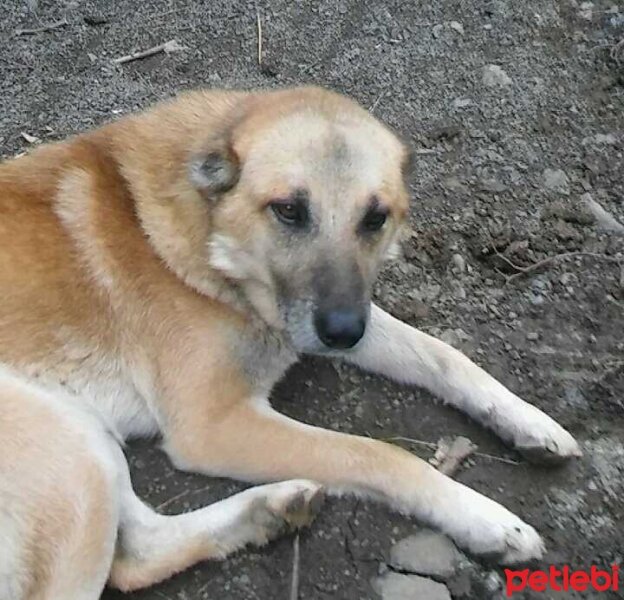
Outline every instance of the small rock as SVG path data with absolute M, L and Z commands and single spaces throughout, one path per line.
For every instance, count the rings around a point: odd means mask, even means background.
M 515 240 L 511 242 L 505 250 L 504 254 L 509 256 L 510 255 L 523 258 L 527 258 L 528 251 L 529 247 L 529 241 L 525 239 L 523 240 Z
M 578 14 L 580 18 L 589 21 L 593 20 L 593 12 L 594 2 L 584 2 L 580 5 Z
M 438 284 L 431 284 L 423 287 L 422 290 L 423 298 L 428 301 L 432 301 L 436 299 L 440 295 L 441 291 L 441 286 Z
M 483 72 L 482 80 L 484 84 L 489 87 L 504 87 L 512 84 L 512 80 L 509 76 L 500 66 L 491 64 L 484 67 Z
M 554 169 L 546 168 L 543 173 L 543 181 L 544 185 L 548 190 L 568 196 L 570 192 L 569 178 L 566 173 L 560 169 Z
M 461 182 L 456 176 L 451 176 L 442 181 L 442 185 L 448 190 L 455 193 L 469 193 L 468 187 Z
M 485 588 L 488 592 L 493 593 L 503 590 L 503 581 L 500 575 L 495 571 L 490 571 L 486 577 L 485 576 L 484 585 Z
M 599 203 L 595 201 L 590 193 L 585 193 L 580 197 L 595 218 L 597 225 L 601 230 L 616 233 L 624 234 L 624 226 L 602 207 Z
M 437 24 L 433 26 L 432 30 L 432 34 L 435 39 L 439 38 L 441 34 L 443 29 L 443 25 L 441 24 Z
M 451 596 L 448 589 L 445 585 L 438 583 L 426 578 L 415 575 L 405 575 L 397 573 L 389 573 L 376 580 L 374 586 L 383 599 L 381 600 L 408 600 L 423 599 L 430 600 L 451 600 Z
M 455 98 L 452 103 L 453 107 L 458 109 L 465 108 L 473 104 L 473 103 L 472 99 L 468 98 L 463 98 L 459 97 L 461 98 Z
M 82 17 L 86 25 L 92 26 L 96 26 L 106 24 L 108 23 L 108 18 L 103 15 L 97 14 L 89 14 Z
M 41 139 L 38 137 L 30 134 L 24 131 L 22 131 L 20 135 L 27 143 L 32 144 L 37 144 L 41 142 Z
M 460 22 L 456 21 L 452 21 L 450 22 L 449 23 L 449 27 L 461 35 L 464 35 L 464 28 L 462 24 Z
M 500 193 L 504 192 L 507 188 L 505 184 L 496 179 L 492 178 L 486 178 L 481 180 L 479 186 L 482 191 L 493 193 Z
M 393 546 L 391 550 L 391 565 L 399 568 L 423 575 L 431 576 L 446 581 L 454 575 L 463 559 L 463 555 L 448 538 L 436 532 L 425 529 L 415 534 L 403 539 Z
M 573 226 L 566 222 L 562 220 L 557 220 L 554 225 L 553 228 L 558 239 L 565 241 L 582 241 L 583 237 Z
M 466 269 L 466 262 L 464 258 L 461 254 L 460 254 L 455 253 L 452 257 L 452 262 L 455 269 L 460 273 L 464 273 Z
M 583 138 L 582 143 L 584 145 L 592 144 L 601 145 L 614 145 L 618 142 L 616 136 L 610 133 L 606 134 L 599 133 L 595 135 Z

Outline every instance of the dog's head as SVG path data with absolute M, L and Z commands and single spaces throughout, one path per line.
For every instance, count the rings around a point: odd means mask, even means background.
M 209 259 L 211 267 L 241 287 L 249 301 L 272 325 L 282 328 L 298 351 L 315 353 L 353 347 L 365 333 L 372 286 L 382 261 L 392 252 L 408 209 L 408 198 L 403 177 L 409 154 L 396 136 L 366 111 L 346 98 L 317 88 L 305 88 L 251 96 L 228 125 L 190 160 L 189 178 L 210 205 Z

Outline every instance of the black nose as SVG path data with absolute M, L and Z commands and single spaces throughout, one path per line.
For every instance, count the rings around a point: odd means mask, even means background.
M 315 325 L 317 333 L 321 341 L 328 347 L 335 349 L 345 349 L 353 347 L 362 337 L 364 333 L 366 324 L 365 312 L 355 309 L 333 309 L 331 310 L 319 310 L 315 316 Z

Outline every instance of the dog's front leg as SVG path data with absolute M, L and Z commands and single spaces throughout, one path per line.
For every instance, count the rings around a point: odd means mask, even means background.
M 174 464 L 186 470 L 234 477 L 251 481 L 271 481 L 305 477 L 323 484 L 329 493 L 340 494 L 349 492 L 378 499 L 443 531 L 463 547 L 477 554 L 493 555 L 506 564 L 542 556 L 542 543 L 536 531 L 502 506 L 442 474 L 423 461 L 400 448 L 372 439 L 337 433 L 299 423 L 274 411 L 265 400 L 243 400 L 234 405 L 230 403 L 227 411 L 217 419 L 204 419 L 199 404 L 195 405 L 193 418 L 179 420 L 183 427 L 174 426 L 166 436 L 165 447 Z
M 529 457 L 543 460 L 564 458 L 581 455 L 579 446 L 569 433 L 543 412 L 519 398 L 454 348 L 398 320 L 373 304 L 370 319 L 365 336 L 352 351 L 345 355 L 346 359 L 365 369 L 385 375 L 397 381 L 424 387 L 495 432 Z

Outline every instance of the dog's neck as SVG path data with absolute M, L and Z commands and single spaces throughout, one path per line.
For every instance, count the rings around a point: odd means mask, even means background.
M 259 282 L 235 279 L 217 268 L 212 261 L 215 241 L 211 213 L 214 209 L 214 203 L 202 196 L 190 179 L 188 169 L 197 143 L 198 131 L 218 126 L 219 120 L 232 110 L 231 100 L 209 104 L 190 96 L 185 102 L 193 102 L 194 123 L 175 114 L 179 104 L 169 105 L 165 111 L 158 108 L 125 120 L 124 127 L 110 126 L 104 133 L 108 138 L 114 159 L 131 195 L 140 226 L 153 250 L 174 274 L 188 286 L 203 295 L 223 303 L 252 320 L 276 330 L 281 328 L 274 300 L 270 293 Z

